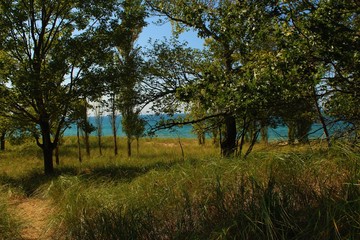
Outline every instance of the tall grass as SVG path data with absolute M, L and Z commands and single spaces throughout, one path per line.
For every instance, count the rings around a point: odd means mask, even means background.
M 1 186 L 0 187 L 0 239 L 3 240 L 14 240 L 21 239 L 20 236 L 19 232 L 20 228 L 20 222 L 10 213 L 9 209 L 9 205 L 8 199 L 5 188 Z
M 325 154 L 317 151 L 302 152 L 302 154 L 291 152 L 280 154 L 273 153 L 266 157 L 263 153 L 255 154 L 246 161 L 223 159 L 215 157 L 187 160 L 162 167 L 149 168 L 127 181 L 120 181 L 113 176 L 100 178 L 93 175 L 67 176 L 56 179 L 44 193 L 52 197 L 59 204 L 58 220 L 60 224 L 59 233 L 69 239 L 358 239 L 360 235 L 360 196 L 359 181 L 360 177 L 359 154 L 343 146 Z
M 93 151 L 93 156 L 80 163 L 76 162 L 76 146 L 69 137 L 62 147 L 61 164 L 58 168 L 58 174 L 52 177 L 41 177 L 34 160 L 33 169 L 23 173 L 7 170 L 6 174 L 2 174 L 0 180 L 20 189 L 27 195 L 38 194 L 51 198 L 58 211 L 54 217 L 57 237 L 67 239 L 360 239 L 360 156 L 359 151 L 346 144 L 334 146 L 329 152 L 314 144 L 309 147 L 271 146 L 257 146 L 247 160 L 219 158 L 217 150 L 208 145 L 203 147 L 197 146 L 194 140 L 183 140 L 184 160 L 178 140 L 143 140 L 139 154 L 127 159 L 125 149 L 120 148 L 121 154 L 116 157 L 112 156 L 111 145 L 105 146 L 102 157 Z

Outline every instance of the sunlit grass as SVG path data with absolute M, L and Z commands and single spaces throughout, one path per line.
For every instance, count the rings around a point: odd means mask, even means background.
M 347 144 L 337 144 L 329 152 L 323 144 L 314 142 L 310 145 L 300 146 L 286 146 L 279 144 L 260 144 L 255 147 L 253 153 L 246 160 L 236 158 L 226 159 L 219 157 L 219 151 L 210 144 L 200 147 L 194 139 L 155 139 L 142 139 L 138 155 L 134 147 L 132 158 L 127 158 L 124 146 L 125 139 L 120 139 L 119 156 L 113 156 L 110 137 L 106 139 L 102 157 L 100 156 L 93 139 L 91 156 L 87 157 L 83 150 L 83 163 L 77 161 L 77 146 L 74 138 L 65 138 L 60 153 L 60 166 L 56 167 L 56 174 L 51 177 L 43 176 L 41 169 L 42 163 L 37 151 L 27 146 L 1 154 L 7 158 L 14 156 L 13 160 L 7 159 L 1 163 L 1 183 L 28 195 L 38 194 L 51 199 L 58 210 L 54 218 L 57 236 L 69 239 L 319 239 L 356 239 L 360 237 L 360 157 L 358 151 Z

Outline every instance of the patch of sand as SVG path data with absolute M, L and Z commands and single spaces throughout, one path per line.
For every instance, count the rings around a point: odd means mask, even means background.
M 53 212 L 53 209 L 49 200 L 37 198 L 25 198 L 14 200 L 11 204 L 14 213 L 17 217 L 23 224 L 21 235 L 24 240 L 41 240 L 52 239 L 52 231 L 50 230 L 49 219 Z

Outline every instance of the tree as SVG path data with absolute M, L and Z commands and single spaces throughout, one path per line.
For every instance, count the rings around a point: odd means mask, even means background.
M 98 143 L 99 153 L 101 157 L 102 154 L 102 144 L 103 126 L 103 112 L 104 104 L 103 100 L 99 99 L 95 107 L 95 125 Z
M 247 126 L 250 118 L 256 116 L 256 110 L 259 93 L 252 96 L 255 93 L 256 87 L 253 74 L 246 66 L 251 63 L 253 54 L 262 45 L 263 39 L 263 29 L 277 12 L 275 7 L 272 1 L 212 1 L 206 2 L 194 0 L 190 1 L 179 0 L 175 1 L 150 0 L 146 2 L 156 11 L 162 14 L 169 19 L 175 24 L 175 29 L 181 32 L 185 29 L 191 28 L 197 32 L 199 37 L 204 38 L 207 45 L 206 49 L 208 61 L 198 72 L 202 74 L 202 81 L 198 84 L 194 84 L 195 88 L 192 93 L 200 89 L 206 96 L 204 100 L 209 107 L 217 114 L 223 115 L 225 130 L 225 135 L 221 144 L 222 152 L 224 156 L 232 156 L 236 148 L 237 130 L 236 119 L 239 118 L 245 121 L 241 126 Z
M 136 133 L 139 137 L 139 134 L 135 132 L 141 129 L 139 118 L 140 109 L 135 109 L 139 102 L 139 92 L 135 89 L 140 83 L 142 76 L 142 60 L 140 56 L 140 48 L 134 46 L 143 28 L 146 24 L 144 20 L 146 15 L 145 8 L 141 0 L 136 1 L 132 0 L 123 2 L 123 13 L 120 15 L 121 23 L 115 30 L 116 37 L 115 44 L 117 49 L 118 55 L 117 54 L 120 73 L 120 81 L 119 96 L 117 104 L 118 104 L 122 117 L 122 126 L 127 138 L 127 151 L 129 158 L 131 155 L 131 145 L 132 139 Z
M 96 28 L 101 27 L 111 14 L 114 1 L 99 2 L 87 1 L 42 1 L 38 0 L 22 1 L 11 1 L 5 0 L 0 2 L 0 25 L 2 29 L 0 50 L 5 53 L 5 57 L 11 59 L 9 63 L 11 71 L 4 76 L 9 85 L 2 84 L 1 95 L 6 97 L 0 101 L 7 107 L 10 117 L 23 121 L 36 124 L 40 133 L 39 135 L 34 133 L 37 144 L 43 151 L 45 174 L 52 174 L 54 170 L 53 165 L 53 151 L 59 142 L 60 134 L 67 122 L 72 108 L 72 102 L 81 96 L 87 95 L 81 89 L 82 76 L 86 71 L 96 69 L 100 52 L 107 51 L 102 46 L 99 41 L 95 41 L 94 35 Z M 100 47 L 102 51 L 98 51 Z
M 3 117 L 0 116 L 0 150 L 4 151 L 5 149 L 5 141 L 6 135 L 10 127 L 10 124 L 9 119 L 7 119 Z
M 292 65 L 289 72 L 295 73 L 297 81 L 307 85 L 305 93 L 306 98 L 311 101 L 319 120 L 322 124 L 329 146 L 331 145 L 330 138 L 330 134 L 327 128 L 328 116 L 348 122 L 354 122 L 356 126 L 359 118 L 357 108 L 358 103 L 356 94 L 359 90 L 358 69 L 358 51 L 360 44 L 358 36 L 359 24 L 359 11 L 360 7 L 357 1 L 353 1 L 333 0 L 334 1 L 284 1 L 279 7 L 282 13 L 282 21 L 280 27 L 283 36 L 276 41 L 283 50 L 277 62 L 284 64 Z M 284 61 L 285 59 L 290 60 L 290 64 Z M 348 99 L 345 104 L 344 99 Z
M 326 98 L 323 98 L 326 104 L 326 113 L 339 120 L 352 123 L 356 131 L 359 131 L 360 117 L 359 105 L 360 103 L 359 97 L 360 87 L 360 58 L 359 54 L 360 44 L 359 34 L 360 24 L 360 5 L 358 1 L 352 0 L 348 1 L 342 0 L 335 0 L 331 1 L 312 2 L 309 6 L 312 10 L 308 20 L 305 25 L 303 30 L 312 41 L 317 50 L 313 52 L 314 58 L 326 65 L 328 70 L 328 74 L 324 75 L 323 81 L 328 88 L 322 91 L 326 93 Z

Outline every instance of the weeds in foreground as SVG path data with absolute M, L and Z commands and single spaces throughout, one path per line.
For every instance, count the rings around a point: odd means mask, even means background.
M 328 152 L 313 146 L 309 149 L 286 146 L 274 150 L 270 148 L 259 148 L 246 160 L 218 158 L 206 148 L 197 148 L 188 141 L 183 142 L 185 159 L 182 159 L 179 146 L 174 142 L 149 141 L 144 143 L 143 153 L 138 156 L 128 159 L 123 156 L 116 158 L 106 155 L 106 148 L 102 157 L 96 155 L 80 164 L 76 162 L 76 155 L 73 156 L 71 145 L 63 147 L 64 151 L 61 164 L 57 169 L 57 174 L 51 177 L 43 177 L 38 167 L 29 168 L 39 163 L 38 159 L 23 154 L 19 151 L 15 153 L 21 155 L 21 164 L 27 156 L 28 165 L 21 167 L 20 161 L 11 162 L 12 168 L 7 167 L 6 161 L 13 161 L 10 155 L 3 155 L 5 160 L 0 163 L 0 184 L 6 184 L 9 191 L 17 191 L 27 196 L 38 194 L 52 199 L 58 211 L 54 217 L 55 237 L 62 239 L 360 239 L 360 156 L 358 151 L 347 145 L 335 146 Z
M 0 186 L 0 239 L 3 240 L 14 240 L 21 239 L 20 236 L 20 222 L 14 218 L 9 211 L 8 201 L 6 192 L 4 188 Z
M 59 208 L 58 219 L 60 226 L 58 233 L 68 239 L 356 239 L 360 238 L 360 181 L 359 155 L 342 148 L 324 155 L 313 152 L 300 154 L 296 153 L 274 154 L 267 158 L 254 156 L 246 161 L 212 158 L 181 162 L 166 168 L 153 169 L 127 182 L 121 182 L 109 179 L 102 181 L 81 176 L 69 176 L 56 179 L 44 193 L 54 198 Z

